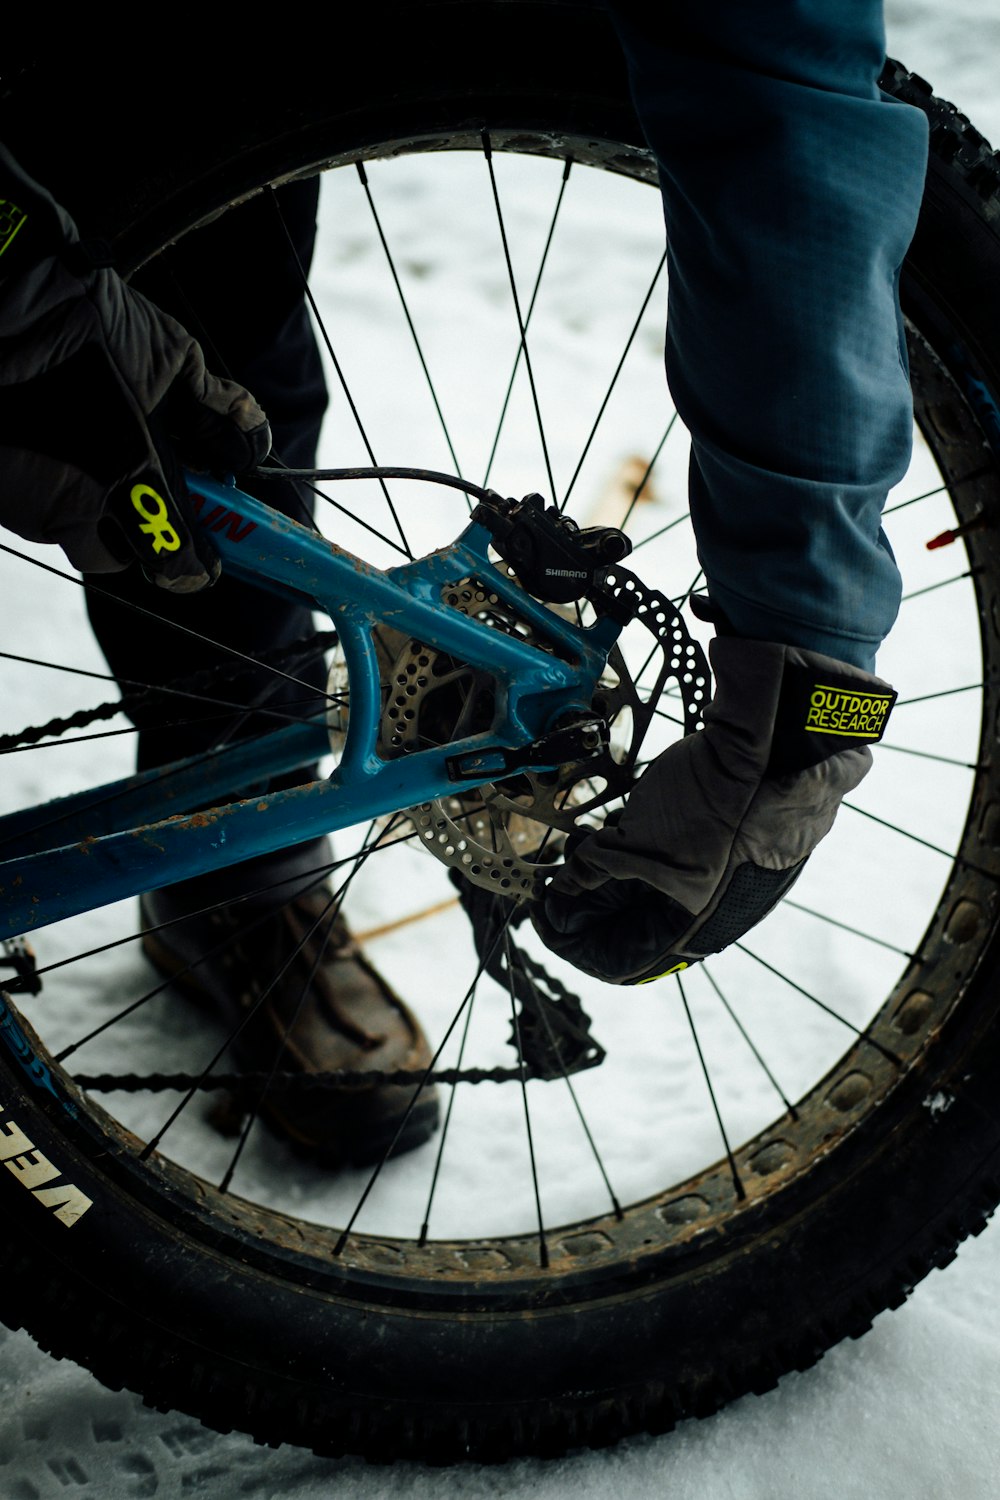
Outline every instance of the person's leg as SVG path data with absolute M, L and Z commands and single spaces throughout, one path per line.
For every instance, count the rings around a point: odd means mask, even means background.
M 667 229 L 670 282 L 667 342 L 667 376 L 678 408 L 692 435 L 691 516 L 712 599 L 738 635 L 805 647 L 869 670 L 898 609 L 900 579 L 878 519 L 888 490 L 906 471 L 913 420 L 898 303 L 898 271 L 916 224 L 926 164 L 926 120 L 920 112 L 883 99 L 876 85 L 885 52 L 880 0 L 706 0 L 697 6 L 669 2 L 654 7 L 617 1 L 611 5 L 627 56 L 637 110 L 659 166 Z

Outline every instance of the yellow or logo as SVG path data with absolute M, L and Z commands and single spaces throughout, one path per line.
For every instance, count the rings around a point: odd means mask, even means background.
M 136 511 L 145 519 L 139 530 L 152 537 L 153 552 L 176 551 L 181 547 L 181 540 L 176 531 L 167 519 L 168 513 L 164 499 L 148 485 L 139 483 L 133 486 L 130 495 L 131 502 Z M 147 502 L 147 498 L 153 502 L 152 508 Z
M 0 256 L 6 251 L 12 241 L 25 222 L 27 215 L 16 205 L 8 200 L 0 200 Z
M 881 735 L 893 697 L 887 694 L 857 692 L 817 684 L 810 696 L 810 705 L 805 724 L 805 730 L 861 738 L 877 738 Z

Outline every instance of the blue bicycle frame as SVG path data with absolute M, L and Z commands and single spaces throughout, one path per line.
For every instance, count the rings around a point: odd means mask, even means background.
M 571 715 L 587 715 L 596 684 L 622 626 L 609 617 L 579 628 L 531 597 L 488 557 L 489 531 L 473 520 L 454 543 L 417 560 L 383 572 L 229 485 L 199 476 L 191 479 L 203 526 L 210 530 L 227 574 L 322 610 L 337 630 L 347 664 L 350 698 L 346 742 L 333 775 L 299 787 L 247 797 L 246 789 L 330 753 L 326 716 L 274 729 L 270 733 L 0 818 L 0 938 L 23 934 L 63 918 L 498 778 L 510 762 L 510 751 L 525 751 Z M 488 731 L 390 760 L 378 755 L 382 687 L 371 628 L 378 621 L 489 673 L 496 685 L 494 722 Z M 470 576 L 486 582 L 552 651 L 490 627 L 442 603 L 444 588 Z M 541 750 L 518 763 L 539 770 L 556 768 Z

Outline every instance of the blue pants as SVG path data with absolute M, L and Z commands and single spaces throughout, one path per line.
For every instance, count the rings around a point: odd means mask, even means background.
M 901 581 L 879 519 L 887 492 L 905 473 L 911 448 L 912 410 L 898 301 L 898 271 L 916 225 L 926 166 L 927 126 L 923 113 L 884 98 L 876 85 L 885 58 L 881 0 L 658 0 L 655 5 L 609 0 L 628 62 L 637 112 L 659 167 L 667 230 L 670 281 L 666 357 L 670 392 L 692 436 L 690 487 L 692 519 L 711 598 L 738 634 L 811 648 L 868 670 L 898 611 Z

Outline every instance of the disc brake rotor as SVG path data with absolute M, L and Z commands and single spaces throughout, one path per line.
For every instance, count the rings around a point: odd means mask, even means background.
M 597 757 L 548 772 L 530 772 L 411 808 L 409 817 L 425 848 L 474 884 L 515 899 L 532 896 L 568 836 L 582 821 L 597 827 L 600 813 L 626 797 L 645 764 L 669 743 L 666 725 L 687 733 L 697 729 L 708 696 L 709 668 L 704 654 L 672 602 L 619 567 L 609 577 L 607 592 L 630 599 L 635 615 L 612 650 L 590 706 L 609 727 L 609 742 Z M 490 674 L 385 627 L 375 633 L 384 690 L 378 751 L 389 759 L 428 747 L 446 745 L 492 726 L 496 691 Z M 442 602 L 470 617 L 545 650 L 545 644 L 530 625 L 483 583 L 467 578 L 443 589 Z M 346 671 L 342 658 L 334 657 L 328 689 L 338 695 L 330 716 L 331 745 L 338 754 L 346 731 Z

